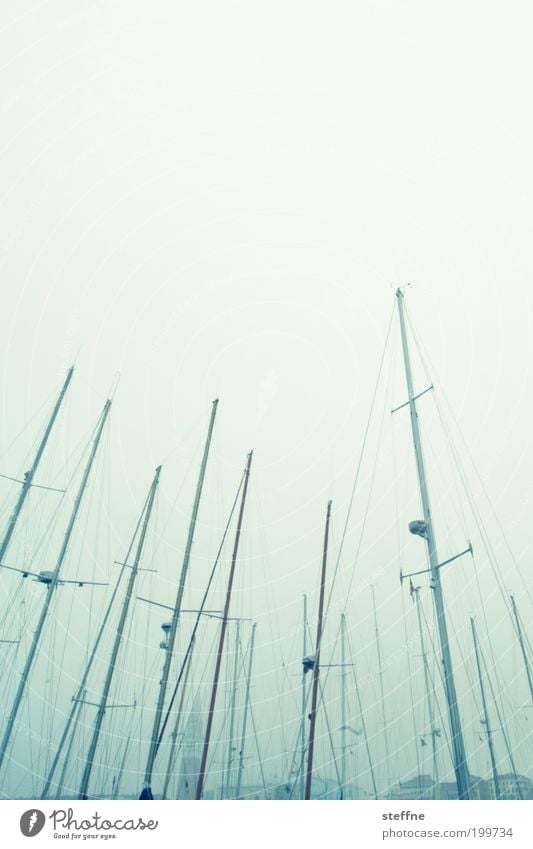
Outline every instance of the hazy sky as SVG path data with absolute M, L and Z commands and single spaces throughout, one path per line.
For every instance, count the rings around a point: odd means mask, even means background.
M 249 448 L 254 448 L 249 520 L 238 600 L 240 615 L 258 619 L 258 662 L 266 681 L 257 683 L 258 701 L 267 702 L 273 686 L 295 687 L 295 699 L 275 708 L 292 724 L 283 745 L 292 751 L 298 718 L 301 597 L 308 592 L 313 633 L 325 504 L 334 498 L 332 565 L 336 558 L 346 512 L 397 285 L 413 284 L 405 299 L 444 402 L 447 398 L 524 575 L 530 575 L 532 486 L 531 249 L 532 146 L 530 4 L 483 2 L 222 2 L 5 2 L 0 36 L 1 76 L 0 214 L 3 297 L 0 315 L 2 474 L 17 475 L 67 366 L 77 361 L 68 408 L 68 445 L 55 448 L 66 456 L 88 434 L 119 371 L 108 451 L 104 529 L 111 560 L 123 555 L 156 464 L 163 463 L 159 536 L 166 557 L 154 595 L 171 603 L 212 399 L 221 398 L 197 549 L 200 564 L 191 579 L 191 601 L 199 594 Z M 406 524 L 419 514 L 407 416 L 391 425 L 390 408 L 405 401 L 396 318 L 364 478 L 333 600 L 337 606 L 329 647 L 338 635 L 338 612 L 346 607 L 351 637 L 369 668 L 375 667 L 369 584 L 376 586 L 385 655 L 391 659 L 404 634 L 398 568 L 423 563 L 422 542 L 406 538 Z M 444 559 L 474 540 L 488 618 L 494 628 L 509 628 L 474 522 L 461 517 L 438 418 L 427 398 L 420 405 L 439 516 Z M 473 574 L 462 563 L 449 579 L 451 616 L 469 654 L 468 616 L 481 614 L 481 602 L 464 589 Z M 524 622 L 531 623 L 532 603 L 500 536 L 493 540 L 507 588 L 520 600 Z M 528 699 L 511 631 L 502 641 L 516 710 Z M 355 579 L 351 572 L 367 496 L 372 504 Z M 374 730 L 379 727 L 375 675 L 365 696 Z M 403 674 L 395 669 L 386 685 L 395 692 Z M 415 361 L 418 389 L 426 387 L 419 359 Z M 494 532 L 495 523 L 483 501 L 482 518 Z M 374 457 L 379 457 L 373 494 L 369 490 Z M 258 709 L 258 725 L 268 725 L 268 711 Z M 525 726 L 521 713 L 513 732 L 517 740 Z M 24 555 L 20 535 L 11 559 Z M 486 774 L 486 753 L 473 768 Z M 480 719 L 467 703 L 468 722 Z M 1 499 L 13 497 L 5 481 Z

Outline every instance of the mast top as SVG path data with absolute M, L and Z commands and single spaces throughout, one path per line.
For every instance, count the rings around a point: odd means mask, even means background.
M 109 396 L 113 401 L 114 398 L 121 378 L 121 374 L 119 370 L 115 374 L 113 381 L 111 385 L 111 388 Z
M 395 293 L 397 298 L 399 299 L 404 297 L 403 290 L 411 286 L 411 285 L 412 284 L 408 283 L 401 286 L 396 287 L 396 291 Z

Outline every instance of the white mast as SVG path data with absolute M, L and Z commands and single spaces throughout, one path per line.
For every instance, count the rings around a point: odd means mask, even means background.
M 59 411 L 73 374 L 74 367 L 71 367 L 68 371 L 63 385 L 53 410 L 38 448 L 32 465 L 29 471 L 24 474 L 24 479 L 20 493 L 9 520 L 4 537 L 0 546 L 0 565 L 2 564 L 19 516 L 27 496 L 32 485 L 32 482 L 38 467 Z
M 195 637 L 194 635 L 191 639 L 191 648 L 187 660 L 182 688 L 174 728 L 171 734 L 171 744 L 164 783 L 162 793 L 162 799 L 166 799 L 171 775 L 175 762 L 178 732 L 183 711 L 183 708 L 192 661 Z
M 306 670 L 304 666 L 302 672 L 301 697 L 301 734 L 300 747 L 301 751 L 300 764 L 300 800 L 305 799 L 305 765 L 306 743 L 306 711 L 307 693 Z M 307 595 L 303 594 L 303 632 L 302 659 L 306 659 L 307 653 Z
M 59 743 L 47 776 L 41 795 L 41 799 L 46 799 L 64 747 L 66 743 L 72 724 L 78 721 L 86 691 L 86 685 L 102 639 L 107 630 L 108 622 L 124 574 L 133 544 L 132 544 L 123 563 L 105 613 L 101 623 L 80 683 L 75 694 L 72 699 L 72 705 Z M 74 739 L 75 731 L 73 730 L 67 750 L 60 778 L 56 785 L 56 796 L 62 790 L 71 747 Z
M 499 779 L 496 762 L 492 733 L 486 700 L 485 691 L 482 674 L 480 652 L 474 618 L 470 619 L 475 652 L 476 664 L 482 701 L 483 711 L 483 723 L 486 733 L 492 770 L 495 794 L 497 800 L 501 799 L 501 795 Z
M 213 403 L 208 430 L 196 491 L 179 582 L 176 600 L 172 616 L 171 627 L 168 638 L 168 647 L 166 651 L 155 714 L 144 778 L 143 787 L 140 798 L 145 799 L 153 799 L 153 794 L 151 788 L 153 770 L 158 748 L 158 741 L 164 704 L 170 671 L 181 608 L 192 548 L 209 453 L 212 435 L 217 411 L 218 399 L 214 399 Z
M 46 593 L 41 612 L 22 674 L 0 747 L 0 769 L 4 760 L 31 670 L 37 654 L 41 637 L 54 593 L 59 581 L 61 568 L 64 562 L 71 537 L 97 451 L 103 430 L 111 405 L 111 401 L 107 400 L 97 426 L 92 448 L 82 478 L 67 527 L 55 568 L 46 587 Z
M 111 655 L 104 685 L 94 725 L 93 732 L 84 769 L 79 795 L 79 799 L 87 799 L 88 788 L 97 745 L 101 728 L 107 705 L 108 698 L 117 660 L 134 585 L 138 572 L 146 535 L 161 471 L 161 465 L 156 470 L 149 492 L 145 507 L 143 508 L 144 519 L 137 546 L 134 562 L 132 566 Z
M 390 780 L 390 761 L 388 741 L 387 723 L 385 705 L 383 669 L 381 645 L 376 607 L 374 586 L 371 586 L 373 612 L 375 632 L 376 645 L 378 665 L 378 671 L 380 690 L 380 696 L 385 756 L 386 790 L 388 792 Z
M 232 692 L 230 704 L 230 727 L 229 729 L 225 781 L 223 777 L 221 792 L 221 800 L 225 795 L 231 799 L 231 779 L 234 772 L 234 752 L 235 754 L 234 737 L 236 698 L 238 684 L 239 670 L 240 634 L 240 621 L 237 619 L 235 623 L 235 639 L 234 658 L 232 682 Z
M 327 509 L 324 537 L 320 586 L 316 641 L 313 668 L 313 677 L 310 719 L 309 740 L 307 755 L 307 763 L 305 789 L 305 800 L 312 800 L 312 782 L 315 734 L 318 700 L 320 661 L 320 653 L 323 629 L 323 619 L 328 547 L 332 500 L 329 500 Z
M 527 676 L 531 698 L 533 703 L 533 680 L 529 661 L 525 645 L 521 624 L 514 596 L 511 595 L 511 600 L 519 642 Z
M 207 767 L 207 761 L 209 750 L 221 666 L 233 586 L 236 564 L 241 534 L 252 460 L 253 452 L 248 453 L 244 476 L 242 492 L 234 544 L 226 593 L 226 597 L 218 647 L 206 729 L 203 746 L 201 762 L 196 787 L 196 800 L 202 800 Z
M 241 739 L 241 743 L 239 753 L 239 760 L 238 775 L 236 793 L 236 798 L 239 799 L 241 791 L 243 768 L 244 770 L 244 751 L 246 739 L 248 714 L 250 706 L 250 698 L 251 678 L 255 639 L 255 632 L 257 623 L 253 623 L 250 641 L 248 667 L 246 679 L 246 693 L 243 720 Z
M 459 799 L 470 799 L 470 782 L 460 716 L 457 700 L 440 575 L 440 569 L 430 507 L 429 494 L 420 434 L 409 352 L 404 312 L 404 294 L 399 287 L 396 292 L 399 315 L 403 354 L 408 395 L 408 400 L 420 495 L 424 519 L 423 526 L 419 533 L 426 541 L 430 568 L 431 578 L 443 668 L 445 691 L 450 722 L 454 769 L 456 778 Z
M 131 736 L 129 736 L 126 742 L 121 762 L 118 773 L 114 780 L 113 785 L 113 789 L 112 798 L 117 800 L 118 796 L 121 782 L 128 753 L 130 745 L 131 740 Z
M 435 798 L 435 789 L 439 781 L 436 739 L 440 735 L 440 731 L 435 727 L 434 705 L 431 696 L 431 684 L 425 642 L 423 632 L 419 597 L 420 587 L 413 587 L 412 591 L 415 595 L 415 599 L 419 632 L 421 651 L 423 663 L 423 667 L 426 696 L 431 733 L 432 747 L 433 780 L 434 784 L 432 796 Z
M 346 756 L 347 746 L 346 742 L 347 720 L 346 691 L 346 617 L 343 612 L 341 615 L 341 694 L 341 797 L 344 801 L 346 797 Z

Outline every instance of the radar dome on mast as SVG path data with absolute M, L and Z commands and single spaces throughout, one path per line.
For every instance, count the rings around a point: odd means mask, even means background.
M 314 669 L 315 664 L 316 660 L 316 655 L 310 655 L 305 657 L 304 657 L 302 661 L 304 675 L 309 671 Z
M 51 584 L 53 577 L 53 571 L 49 570 L 43 570 L 38 573 L 37 581 L 46 584 Z
M 169 635 L 172 627 L 171 623 L 166 622 L 161 624 L 161 628 L 164 634 L 164 640 L 160 644 L 161 649 L 167 650 L 169 646 Z
M 428 527 L 427 523 L 423 520 L 415 520 L 410 522 L 408 526 L 409 530 L 413 535 L 417 535 L 427 540 L 428 536 Z

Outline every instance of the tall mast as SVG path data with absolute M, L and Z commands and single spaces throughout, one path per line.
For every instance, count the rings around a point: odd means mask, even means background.
M 172 768 L 174 764 L 176 751 L 178 731 L 183 711 L 183 707 L 192 660 L 195 636 L 191 637 L 191 648 L 187 660 L 182 689 L 174 727 L 171 737 L 171 744 L 164 783 L 162 793 L 162 799 L 166 799 Z
M 32 667 L 37 654 L 41 637 L 55 590 L 59 581 L 61 569 L 65 559 L 72 534 L 96 455 L 104 427 L 111 405 L 111 401 L 107 400 L 97 426 L 91 450 L 73 507 L 56 564 L 55 568 L 46 587 L 46 593 L 37 626 L 33 635 L 29 651 L 2 741 L 0 745 L 0 769 L 4 760 Z
M 305 800 L 311 800 L 311 792 L 315 731 L 317 707 L 319 676 L 319 666 L 321 643 L 323 624 L 323 615 L 328 547 L 329 528 L 331 512 L 331 501 L 328 501 L 324 540 L 321 576 L 317 630 L 314 665 L 313 666 L 313 682 L 309 737 L 307 768 L 305 792 Z
M 425 526 L 423 536 L 426 541 L 429 561 L 440 646 L 442 658 L 444 681 L 451 731 L 453 762 L 457 785 L 458 798 L 462 800 L 470 798 L 470 779 L 455 686 L 440 573 L 440 568 L 430 506 L 429 495 L 418 420 L 404 313 L 404 296 L 401 289 L 397 289 L 396 294 L 398 306 L 405 371 L 408 394 L 408 400 L 419 487 Z
M 388 790 L 390 777 L 390 760 L 388 742 L 387 723 L 385 705 L 382 654 L 380 637 L 376 607 L 374 586 L 371 586 L 373 613 L 377 654 L 380 691 L 381 710 L 382 718 L 385 755 L 386 789 Z
M 480 652 L 474 619 L 471 617 L 470 621 L 475 652 L 476 662 L 483 709 L 483 724 L 485 728 L 490 757 L 496 800 L 501 799 L 501 793 L 493 742 L 492 733 L 488 711 L 486 700 L 481 664 Z
M 4 537 L 0 545 L 0 564 L 2 564 L 21 511 L 32 484 L 33 479 L 37 470 L 50 435 L 69 385 L 75 368 L 71 367 L 68 371 L 63 385 L 54 407 L 42 438 L 39 444 L 32 466 L 24 475 L 24 480 L 16 503 L 10 516 Z
M 118 798 L 119 791 L 124 769 L 126 760 L 130 745 L 131 739 L 130 735 L 127 739 L 124 749 L 122 758 L 118 773 L 115 778 L 112 797 L 114 799 Z
M 222 784 L 221 798 L 223 799 L 225 792 L 230 799 L 231 787 L 231 778 L 233 773 L 234 751 L 234 736 L 235 716 L 236 698 L 238 682 L 239 666 L 240 632 L 240 620 L 235 621 L 235 645 L 234 664 L 232 682 L 232 692 L 230 706 L 230 725 L 228 739 L 228 746 L 226 766 L 226 779 Z
M 376 780 L 367 732 L 360 691 L 358 681 L 356 668 L 355 665 L 353 671 L 355 688 L 361 724 L 365 745 L 369 767 L 373 791 L 374 799 L 378 800 L 378 793 Z
M 73 731 L 68 743 L 62 768 L 56 787 L 56 793 L 54 793 L 54 798 L 59 798 L 64 791 L 65 782 L 68 768 L 70 764 L 70 758 L 75 739 L 75 734 Z M 74 703 L 72 707 L 76 709 L 74 712 L 74 716 L 77 724 L 83 705 L 83 701 L 86 694 L 86 690 L 80 690 L 79 697 Z M 46 798 L 43 794 L 40 798 Z M 62 741 L 64 746 L 64 741 Z
M 301 737 L 300 746 L 301 750 L 300 771 L 300 800 L 305 799 L 305 765 L 306 743 L 306 714 L 307 692 L 306 668 L 304 666 L 302 672 L 301 697 Z M 302 652 L 302 659 L 306 658 L 307 654 L 307 595 L 303 594 L 303 629 Z
M 236 562 L 238 551 L 251 466 L 253 451 L 248 454 L 246 469 L 244 473 L 244 483 L 237 526 L 236 534 L 227 588 L 225 605 L 217 654 L 206 732 L 202 754 L 201 764 L 199 772 L 196 793 L 196 800 L 202 799 L 210 740 L 220 672 L 231 598 Z
M 431 733 L 432 747 L 433 780 L 434 784 L 432 797 L 435 798 L 435 789 L 439 781 L 438 772 L 437 749 L 436 739 L 439 733 L 435 726 L 434 705 L 431 696 L 431 686 L 428 662 L 422 624 L 419 593 L 421 587 L 412 587 L 415 594 L 415 599 L 420 642 L 423 665 L 425 687 Z
M 346 742 L 347 720 L 346 689 L 346 618 L 344 612 L 341 615 L 341 709 L 341 799 L 346 799 L 346 758 L 347 746 Z
M 87 799 L 88 788 L 97 745 L 117 660 L 132 594 L 139 567 L 156 492 L 159 481 L 161 466 L 157 466 L 150 489 L 144 509 L 144 519 L 137 546 L 134 562 L 132 566 L 114 642 L 107 673 L 99 705 L 97 711 L 93 732 L 88 752 L 79 793 L 79 799 Z
M 158 741 L 165 698 L 172 661 L 177 629 L 188 570 L 202 492 L 215 420 L 217 411 L 218 399 L 213 401 L 207 436 L 205 444 L 192 512 L 174 609 L 172 617 L 168 641 L 168 647 L 166 651 L 155 714 L 141 795 L 140 799 L 153 799 L 153 794 L 151 788 L 153 770 L 158 748 Z
M 250 700 L 251 678 L 253 659 L 255 641 L 256 623 L 252 625 L 252 632 L 250 640 L 248 667 L 246 678 L 246 692 L 241 739 L 241 743 L 239 753 L 239 762 L 237 784 L 235 797 L 238 799 L 240 798 L 244 765 L 244 752 L 246 740 L 248 714 L 250 706 Z
M 533 701 L 533 678 L 527 653 L 520 619 L 514 597 L 515 596 L 510 595 L 516 625 L 518 638 L 525 667 L 532 703 Z
M 119 575 L 95 640 L 92 651 L 85 668 L 82 679 L 72 700 L 71 708 L 59 743 L 41 793 L 41 799 L 46 799 L 64 747 L 68 737 L 72 724 L 76 721 L 81 710 L 86 691 L 86 685 L 93 664 L 96 658 L 98 649 L 103 635 L 106 631 L 108 622 L 126 565 L 122 565 Z M 63 787 L 63 781 L 71 747 L 74 736 L 74 732 L 68 746 L 63 769 L 57 786 L 57 796 Z M 127 562 L 129 556 L 129 551 L 125 561 Z

